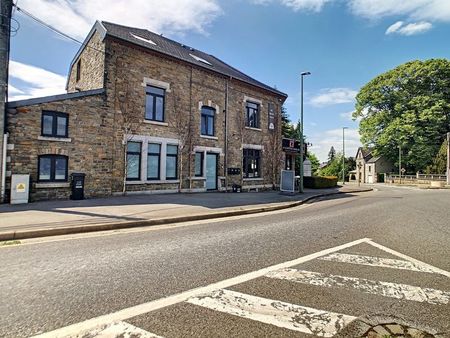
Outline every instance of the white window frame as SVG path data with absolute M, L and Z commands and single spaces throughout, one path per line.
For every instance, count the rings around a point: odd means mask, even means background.
M 156 137 L 141 135 L 126 135 L 124 141 L 125 142 L 142 142 L 141 157 L 141 169 L 140 167 L 141 179 L 139 180 L 126 182 L 127 185 L 144 184 L 176 183 L 179 183 L 179 179 L 166 179 L 166 165 L 167 145 L 175 145 L 179 147 L 180 143 L 178 139 Z M 161 145 L 160 170 L 160 180 L 147 180 L 147 175 L 148 143 L 155 143 Z M 179 171 L 177 175 L 180 175 Z

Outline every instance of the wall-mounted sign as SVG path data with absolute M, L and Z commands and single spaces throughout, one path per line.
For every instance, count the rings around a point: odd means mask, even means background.
M 241 169 L 239 168 L 228 168 L 227 171 L 228 175 L 240 175 L 241 171 Z
M 282 148 L 284 152 L 295 153 L 300 153 L 300 142 L 297 140 L 293 139 L 283 138 L 282 141 Z
M 16 186 L 16 192 L 21 193 L 27 192 L 26 191 L 26 187 L 25 183 L 18 183 Z
M 273 103 L 269 103 L 268 106 L 268 128 L 270 131 L 274 131 L 275 129 L 275 106 Z

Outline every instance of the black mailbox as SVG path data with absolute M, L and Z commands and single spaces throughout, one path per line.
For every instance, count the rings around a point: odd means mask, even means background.
M 80 200 L 84 199 L 84 188 L 85 174 L 83 173 L 72 173 L 71 176 L 71 185 L 72 193 L 70 197 L 73 200 Z

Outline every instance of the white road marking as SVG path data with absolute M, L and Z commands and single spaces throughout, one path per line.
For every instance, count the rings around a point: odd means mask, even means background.
M 123 321 L 119 321 L 106 325 L 87 331 L 81 332 L 75 335 L 71 336 L 71 338 L 114 338 L 118 337 L 123 338 L 164 338 L 154 334 L 132 325 Z
M 411 262 L 410 261 L 394 259 L 378 257 L 349 254 L 341 253 L 334 253 L 327 256 L 321 257 L 320 260 L 347 263 L 378 267 L 386 268 L 390 268 L 414 271 L 418 272 L 435 273 L 439 273 L 438 269 L 433 268 L 433 269 L 428 266 Z
M 191 298 L 186 302 L 229 314 L 291 330 L 299 331 L 304 333 L 316 335 L 320 337 L 332 337 L 341 329 L 355 319 L 356 317 L 311 308 L 269 299 L 254 296 L 228 290 L 217 290 L 211 293 Z
M 355 289 L 362 292 L 387 297 L 420 302 L 426 302 L 432 304 L 448 304 L 450 300 L 450 292 L 428 288 L 424 288 L 403 284 L 371 280 L 360 278 L 341 276 L 287 268 L 277 271 L 273 271 L 267 274 L 266 277 L 287 280 L 299 283 L 327 287 L 338 287 L 348 289 Z
M 339 251 L 359 244 L 368 242 L 371 239 L 363 238 L 342 245 L 327 249 L 305 256 L 289 261 L 271 266 L 205 286 L 197 288 L 163 298 L 120 310 L 116 312 L 94 318 L 49 332 L 36 336 L 41 338 L 54 337 L 66 337 L 88 329 L 103 325 L 106 325 L 112 322 L 124 320 L 182 302 L 192 297 L 211 292 L 215 290 L 227 288 L 265 275 L 272 271 L 286 268 L 301 264 L 331 253 Z
M 411 262 L 415 264 L 423 266 L 433 270 L 437 273 L 438 273 L 450 278 L 450 272 L 447 271 L 436 267 L 406 255 L 394 250 L 387 247 L 374 242 L 372 240 L 368 240 L 367 243 L 386 252 L 406 260 Z

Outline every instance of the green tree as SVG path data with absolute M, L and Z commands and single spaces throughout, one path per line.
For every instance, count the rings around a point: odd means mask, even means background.
M 327 166 L 319 170 L 319 176 L 336 176 L 340 179 L 342 179 L 342 174 L 343 162 L 342 153 L 337 153 L 333 160 L 329 162 Z M 356 169 L 356 163 L 354 157 L 349 157 L 344 160 L 346 177 L 347 179 L 350 171 Z
M 424 169 L 431 164 L 445 137 L 446 132 L 450 131 L 450 61 L 445 59 L 433 59 L 424 61 L 411 61 L 376 77 L 361 89 L 356 98 L 356 109 L 353 118 L 361 117 L 360 128 L 361 140 L 365 147 L 373 147 L 376 155 L 384 155 L 394 163 L 398 163 L 398 145 L 402 146 L 403 159 L 402 160 L 408 171 L 413 172 Z
M 332 162 L 335 158 L 336 156 L 336 152 L 333 146 L 332 145 L 328 154 L 328 162 Z
M 434 159 L 432 164 L 427 167 L 425 171 L 428 174 L 444 174 L 446 173 L 447 163 L 447 140 L 445 140 L 441 146 L 437 154 Z
M 283 105 L 281 108 L 282 126 L 282 133 L 283 137 L 289 138 L 293 138 L 294 130 L 294 126 L 293 126 L 286 109 Z
M 316 155 L 310 151 L 308 149 L 307 153 L 307 157 L 311 162 L 311 169 L 312 175 L 316 175 L 320 167 L 320 162 Z

